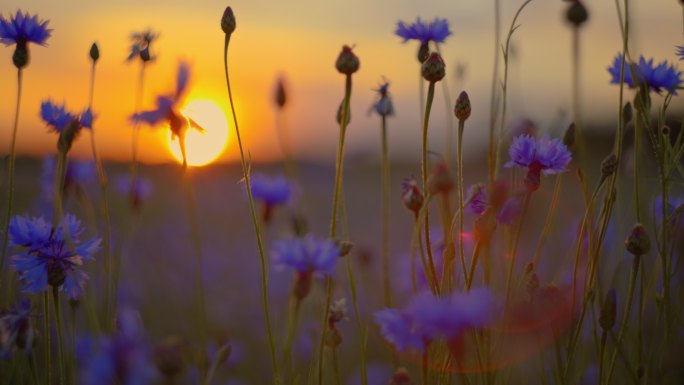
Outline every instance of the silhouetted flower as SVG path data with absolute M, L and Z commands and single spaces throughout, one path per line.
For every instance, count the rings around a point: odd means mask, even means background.
M 452 33 L 449 29 L 448 20 L 436 18 L 431 22 L 425 23 L 418 17 L 416 21 L 411 24 L 407 24 L 402 21 L 398 21 L 395 34 L 403 38 L 405 43 L 409 40 L 417 40 L 423 44 L 427 44 L 430 40 L 440 44 Z
M 159 35 L 153 31 L 149 29 L 140 32 L 135 32 L 131 34 L 130 38 L 132 42 L 129 55 L 126 60 L 128 62 L 133 61 L 137 56 L 144 62 L 146 62 L 155 59 L 150 52 L 150 47 L 152 43 Z
M 655 66 L 652 58 L 647 61 L 643 56 L 640 56 L 639 61 L 634 63 L 625 62 L 624 83 L 631 88 L 639 87 L 643 82 L 650 90 L 660 94 L 664 90 L 673 94 L 677 94 L 676 89 L 682 82 L 682 71 L 677 71 L 674 66 L 665 61 Z M 621 72 L 622 54 L 618 54 L 615 59 L 613 65 L 607 69 L 611 76 L 611 83 L 619 85 Z
M 26 215 L 13 217 L 8 228 L 10 240 L 10 245 L 22 250 L 12 257 L 12 263 L 14 268 L 18 273 L 23 284 L 23 291 L 31 293 L 39 293 L 47 290 L 48 286 L 59 287 L 72 299 L 78 299 L 83 292 L 83 287 L 89 276 L 79 268 L 85 261 L 94 259 L 92 255 L 100 249 L 100 239 L 95 238 L 81 243 L 79 237 L 83 230 L 81 222 L 72 215 L 66 215 L 60 225 L 55 229 L 41 217 L 30 217 Z
M 394 111 L 392 101 L 389 95 L 388 90 L 389 86 L 389 82 L 384 82 L 379 88 L 375 90 L 379 95 L 379 99 L 375 103 L 373 107 L 374 111 L 379 115 L 384 117 L 394 115 Z
M 294 268 L 299 273 L 309 274 L 318 272 L 330 274 L 334 273 L 339 255 L 339 248 L 331 239 L 318 239 L 310 234 L 302 238 L 292 238 L 288 240 L 278 241 L 275 242 L 272 250 L 273 262 L 277 266 Z
M 39 20 L 37 15 L 32 16 L 28 13 L 23 13 L 19 9 L 15 16 L 10 16 L 9 20 L 0 15 L 0 42 L 8 46 L 16 43 L 15 51 L 13 55 L 13 62 L 18 69 L 22 68 L 29 64 L 29 57 L 28 44 L 29 42 L 41 45 L 45 45 L 48 38 L 50 37 L 52 30 L 46 28 L 49 21 L 43 20 Z
M 31 322 L 31 305 L 29 300 L 24 299 L 17 305 L 8 309 L 0 311 L 0 359 L 10 359 L 13 350 L 17 348 L 26 352 L 30 353 L 34 340 L 35 336 Z
M 174 92 L 169 94 L 157 96 L 156 103 L 156 109 L 136 113 L 131 116 L 131 119 L 136 122 L 143 122 L 153 127 L 158 125 L 163 122 L 168 122 L 172 138 L 179 138 L 184 160 L 185 158 L 185 149 L 184 138 L 188 128 L 194 128 L 202 133 L 204 130 L 197 122 L 188 117 L 182 116 L 178 109 L 186 90 L 189 81 L 190 67 L 187 62 L 180 62 L 176 79 L 176 88 Z
M 679 45 L 681 46 L 676 46 L 676 55 L 681 59 L 679 60 L 684 60 L 684 45 Z

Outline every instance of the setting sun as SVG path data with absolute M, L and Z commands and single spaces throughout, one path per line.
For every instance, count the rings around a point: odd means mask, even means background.
M 192 100 L 181 111 L 183 115 L 189 117 L 203 127 L 205 131 L 201 132 L 193 129 L 188 130 L 186 138 L 187 158 L 188 166 L 203 166 L 212 162 L 218 158 L 226 147 L 228 136 L 228 124 L 225 114 L 217 104 L 209 100 Z M 177 161 L 182 162 L 182 155 L 177 141 L 168 137 L 168 147 L 171 153 Z

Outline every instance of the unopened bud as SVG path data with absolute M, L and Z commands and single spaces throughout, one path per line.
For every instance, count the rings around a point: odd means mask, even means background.
M 634 226 L 625 242 L 625 246 L 628 252 L 636 256 L 641 256 L 647 254 L 650 250 L 651 245 L 649 236 L 645 228 L 642 224 L 638 223 L 634 225 Z
M 421 70 L 422 77 L 429 82 L 434 83 L 439 81 L 443 79 L 446 73 L 445 64 L 440 54 L 436 52 L 432 52 L 422 65 Z
M 540 286 L 540 282 L 537 274 L 533 272 L 530 276 L 527 283 L 527 290 L 530 296 L 532 296 L 539 287 Z
M 283 108 L 285 106 L 286 102 L 287 101 L 285 88 L 283 79 L 281 77 L 277 82 L 275 97 L 276 104 L 279 108 Z
M 330 307 L 328 319 L 329 323 L 337 323 L 343 320 L 347 319 L 347 309 L 346 298 L 340 298 L 332 303 Z
M 184 348 L 184 344 L 180 336 L 166 336 L 154 349 L 154 360 L 158 371 L 167 378 L 173 378 L 181 374 L 186 369 L 186 364 L 183 352 Z
M 464 121 L 468 119 L 471 114 L 471 105 L 468 94 L 464 91 L 462 91 L 457 98 L 455 106 L 454 111 L 456 118 L 460 121 Z
M 618 165 L 618 161 L 617 156 L 613 153 L 612 153 L 604 159 L 601 164 L 601 168 L 602 178 L 606 178 L 610 176 L 616 172 Z
M 358 57 L 352 52 L 352 48 L 346 45 L 344 45 L 341 52 L 338 57 L 336 63 L 336 67 L 339 72 L 343 74 L 350 75 L 359 70 L 360 64 Z
M 29 53 L 27 43 L 17 43 L 15 50 L 12 57 L 13 63 L 17 69 L 21 69 L 27 66 L 29 62 Z
M 324 345 L 332 349 L 335 349 L 340 346 L 343 341 L 342 336 L 338 329 L 333 326 L 326 328 L 326 331 L 324 341 Z
M 616 317 L 616 290 L 612 287 L 607 293 L 600 313 L 599 320 L 599 324 L 603 330 L 607 332 L 607 331 L 611 330 L 615 323 Z
M 566 20 L 568 21 L 576 27 L 580 26 L 587 21 L 589 15 L 587 10 L 580 0 L 574 0 L 567 10 L 566 15 Z
M 231 35 L 236 28 L 236 21 L 235 16 L 230 5 L 224 11 L 220 24 L 221 24 L 221 28 L 226 35 Z
M 424 202 L 424 197 L 414 178 L 410 177 L 405 179 L 402 184 L 402 200 L 405 206 L 410 210 L 416 213 L 421 209 Z
M 565 131 L 564 135 L 563 136 L 563 143 L 567 148 L 571 148 L 575 143 L 576 137 L 576 126 L 574 122 L 572 122 Z
M 389 385 L 415 385 L 411 378 L 407 369 L 403 367 L 398 367 L 392 377 L 391 381 L 390 381 Z
M 96 42 L 93 42 L 89 51 L 89 55 L 91 59 L 94 63 L 98 61 L 100 56 L 99 48 Z
M 349 241 L 336 241 L 339 251 L 339 256 L 342 257 L 346 256 L 350 253 L 353 248 L 353 243 Z
M 427 59 L 428 58 L 430 53 L 429 47 L 430 46 L 426 43 L 420 45 L 418 50 L 417 53 L 417 58 L 420 63 L 424 63 Z
M 139 54 L 140 57 L 143 62 L 147 62 L 151 60 L 152 58 L 149 50 L 149 46 L 141 50 Z

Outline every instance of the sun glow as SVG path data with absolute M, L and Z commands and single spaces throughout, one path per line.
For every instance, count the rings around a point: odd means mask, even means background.
M 192 100 L 182 109 L 181 113 L 185 116 L 192 119 L 204 128 L 205 132 L 200 132 L 194 129 L 188 129 L 186 137 L 187 160 L 189 166 L 203 166 L 209 164 L 217 159 L 225 150 L 228 138 L 228 125 L 226 116 L 219 106 L 214 102 L 210 100 Z M 178 141 L 168 137 L 168 144 L 169 151 L 178 162 L 182 164 L 182 156 Z

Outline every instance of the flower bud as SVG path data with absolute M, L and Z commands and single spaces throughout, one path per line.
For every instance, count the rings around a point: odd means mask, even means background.
M 353 243 L 348 241 L 339 241 L 339 240 L 335 242 L 339 249 L 339 256 L 342 257 L 347 256 L 351 251 L 353 247 Z
M 540 286 L 540 282 L 538 276 L 535 272 L 532 272 L 529 278 L 526 286 L 528 292 L 530 296 L 533 296 L 535 292 L 539 287 Z
M 420 45 L 418 50 L 417 53 L 417 58 L 418 60 L 421 64 L 425 62 L 429 56 L 430 52 L 429 49 L 429 45 L 426 43 Z
M 468 94 L 464 91 L 462 91 L 457 98 L 455 106 L 454 111 L 456 118 L 460 121 L 464 121 L 468 119 L 471 114 L 471 106 Z
M 618 165 L 618 161 L 616 155 L 612 153 L 602 161 L 601 166 L 602 178 L 606 178 L 610 176 L 616 172 Z
M 140 51 L 139 55 L 141 59 L 143 62 L 147 62 L 152 60 L 152 57 L 149 50 L 149 46 L 146 47 Z
M 634 225 L 634 226 L 625 242 L 625 246 L 628 252 L 629 252 L 635 256 L 641 256 L 647 254 L 650 250 L 651 245 L 649 236 L 645 228 L 642 224 L 638 223 Z
M 179 336 L 174 335 L 166 337 L 158 343 L 154 350 L 154 358 L 155 364 L 160 373 L 168 379 L 173 378 L 183 373 L 186 367 L 186 362 L 183 352 L 184 348 L 184 344 L 182 340 Z
M 407 369 L 403 367 L 398 367 L 392 377 L 391 381 L 390 381 L 389 385 L 415 385 L 411 378 Z
M 607 293 L 600 313 L 599 320 L 599 324 L 603 330 L 607 332 L 607 331 L 611 330 L 615 323 L 616 317 L 616 290 L 612 287 Z
M 580 0 L 574 0 L 567 10 L 566 15 L 566 20 L 568 21 L 576 27 L 580 26 L 588 20 L 588 12 L 586 8 Z
M 276 104 L 279 108 L 283 108 L 285 106 L 286 102 L 287 101 L 285 88 L 283 79 L 279 78 L 277 82 L 276 89 L 275 98 Z
M 437 82 L 443 79 L 446 74 L 445 64 L 441 56 L 436 52 L 432 52 L 426 60 L 422 65 L 421 70 L 422 75 L 425 80 L 433 83 Z
M 99 48 L 96 42 L 92 43 L 89 53 L 89 55 L 91 59 L 94 63 L 98 61 L 100 56 Z
M 576 135 L 576 126 L 574 122 L 568 126 L 563 136 L 563 143 L 567 148 L 571 148 L 575 143 Z
M 360 64 L 358 57 L 352 52 L 352 48 L 346 45 L 344 45 L 341 52 L 338 57 L 336 63 L 336 67 L 339 72 L 343 74 L 350 75 L 359 70 Z
M 407 208 L 412 211 L 416 213 L 421 209 L 424 202 L 424 197 L 416 181 L 413 177 L 405 178 L 402 184 L 402 200 Z
M 236 28 L 236 21 L 235 16 L 230 5 L 224 11 L 220 24 L 221 24 L 221 28 L 226 35 L 231 35 Z
M 347 309 L 346 298 L 340 298 L 332 303 L 329 311 L 328 322 L 333 324 L 341 321 L 347 319 Z

